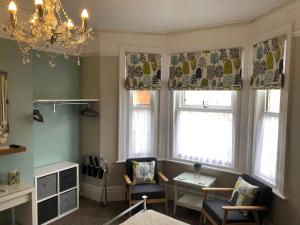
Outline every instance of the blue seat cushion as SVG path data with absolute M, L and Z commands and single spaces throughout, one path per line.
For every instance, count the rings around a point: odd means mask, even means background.
M 203 208 L 212 218 L 218 225 L 222 225 L 223 215 L 224 209 L 223 211 L 222 206 L 233 206 L 228 202 L 230 201 L 222 200 L 205 200 L 203 203 Z M 239 211 L 229 211 L 228 213 L 227 222 L 230 223 L 247 223 L 254 222 L 254 220 L 253 216 L 245 216 Z
M 136 184 L 138 185 L 133 185 L 131 188 L 131 199 L 134 200 L 142 200 L 142 196 L 145 195 L 147 195 L 148 199 L 154 199 L 163 198 L 165 197 L 165 193 L 163 185 L 157 184 Z

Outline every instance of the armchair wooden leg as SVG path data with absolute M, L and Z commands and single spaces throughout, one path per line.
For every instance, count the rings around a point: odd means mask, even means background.
M 168 214 L 168 201 L 166 197 L 165 204 L 165 212 L 167 216 Z
M 202 209 L 201 211 L 200 220 L 200 225 L 203 225 L 204 218 L 204 214 Z

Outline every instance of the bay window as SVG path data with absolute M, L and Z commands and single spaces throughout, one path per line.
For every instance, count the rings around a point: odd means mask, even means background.
M 237 128 L 236 118 L 237 108 L 237 91 L 173 91 L 174 100 L 173 123 L 173 145 L 172 158 L 179 160 L 199 161 L 205 164 L 232 168 L 234 167 L 235 153 L 236 128 Z

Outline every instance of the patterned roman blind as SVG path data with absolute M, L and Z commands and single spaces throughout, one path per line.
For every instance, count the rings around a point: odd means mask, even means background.
M 149 53 L 141 53 L 127 52 L 126 55 L 126 73 L 125 88 L 128 90 L 159 90 L 161 87 L 161 58 L 162 58 L 161 54 Z
M 223 49 L 208 51 L 201 51 L 185 53 L 173 54 L 171 55 L 171 59 L 169 71 L 169 78 L 168 85 L 170 90 L 240 90 L 242 87 L 242 48 L 230 48 L 228 49 Z
M 278 37 L 261 42 L 258 43 L 253 46 L 253 60 L 252 73 L 251 77 L 250 84 L 253 89 L 279 89 L 283 87 L 284 77 L 283 68 L 284 70 L 284 65 L 285 43 L 286 37 L 287 36 L 283 35 Z

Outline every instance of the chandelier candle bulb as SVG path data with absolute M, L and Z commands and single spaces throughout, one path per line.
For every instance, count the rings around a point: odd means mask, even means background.
M 88 23 L 87 21 L 89 17 L 88 14 L 87 10 L 85 8 L 82 12 L 81 16 L 82 18 L 82 28 L 85 33 L 87 31 Z
M 14 1 L 11 1 L 9 5 L 8 9 L 10 16 L 11 23 L 14 25 L 16 23 L 17 17 L 16 19 L 17 8 L 16 3 L 15 5 Z
M 43 0 L 35 0 L 35 4 L 38 15 L 41 21 L 42 20 L 43 20 L 44 15 L 43 4 Z
M 73 24 L 72 20 L 69 19 L 67 23 L 67 26 L 69 30 L 72 30 L 74 27 L 74 22 Z

